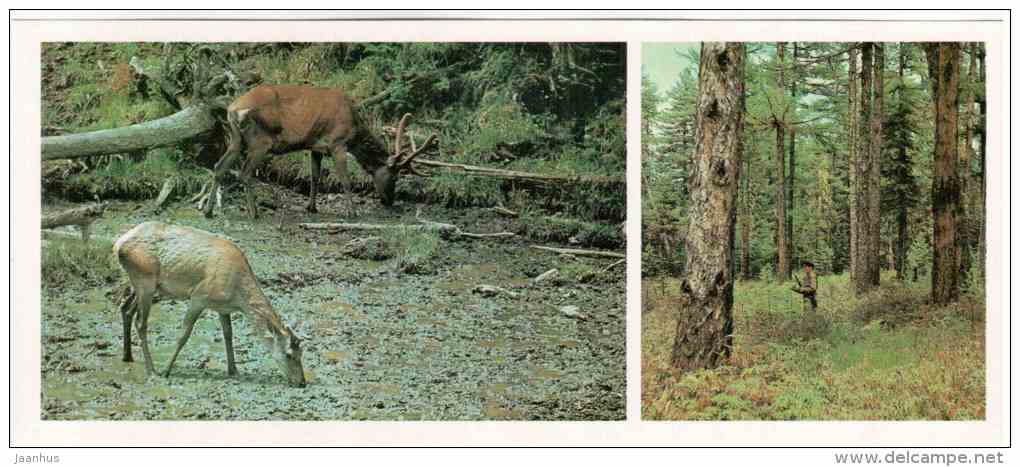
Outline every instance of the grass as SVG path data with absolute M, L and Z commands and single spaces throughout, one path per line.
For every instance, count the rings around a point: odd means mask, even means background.
M 393 229 L 393 233 L 388 234 L 387 240 L 392 252 L 392 261 L 394 269 L 402 273 L 411 274 L 426 274 L 430 272 L 431 262 L 437 257 L 441 243 L 439 235 L 435 232 L 401 228 Z
M 104 164 L 92 170 L 80 173 L 64 178 L 50 178 L 43 181 L 47 196 L 55 196 L 72 201 L 81 201 L 101 199 L 128 199 L 135 200 L 154 199 L 159 193 L 164 182 L 169 178 L 176 177 L 175 194 L 184 193 L 197 193 L 210 178 L 206 171 L 178 166 L 177 156 L 172 149 L 159 149 L 150 152 L 147 157 L 139 161 L 135 161 L 127 157 L 113 156 Z
M 93 237 L 87 244 L 79 238 L 59 238 L 47 239 L 42 249 L 41 275 L 44 287 L 49 289 L 99 287 L 113 283 L 120 276 L 120 268 L 112 254 L 112 243 Z
M 896 285 L 885 279 L 881 288 L 861 298 L 853 297 L 847 276 L 820 277 L 818 314 L 804 317 L 798 297 L 788 290 L 788 285 L 758 281 L 738 282 L 734 294 L 734 346 L 732 356 L 718 369 L 684 372 L 671 368 L 669 360 L 676 329 L 677 280 L 657 278 L 644 280 L 642 330 L 642 418 L 657 420 L 980 420 L 985 418 L 984 304 L 967 299 L 951 307 L 937 308 L 926 303 L 927 288 L 917 284 Z

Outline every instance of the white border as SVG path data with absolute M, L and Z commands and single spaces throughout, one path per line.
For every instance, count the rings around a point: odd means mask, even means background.
M 393 23 L 381 20 L 334 21 L 182 21 L 70 20 L 88 14 L 73 12 L 54 22 L 18 12 L 12 26 L 12 120 L 14 149 L 11 153 L 12 193 L 20 202 L 11 206 L 11 242 L 19 247 L 11 251 L 12 354 L 17 364 L 12 394 L 14 443 L 21 446 L 222 446 L 333 446 L 356 445 L 389 446 L 479 445 L 530 446 L 904 446 L 998 446 L 1008 444 L 1008 363 L 1009 310 L 1007 289 L 1009 240 L 1008 236 L 1009 134 L 1003 131 L 1010 89 L 1003 87 L 1010 50 L 1008 13 L 968 13 L 968 19 L 1002 19 L 998 22 L 957 21 L 959 13 L 923 12 L 914 17 L 937 21 L 876 21 L 904 16 L 887 12 L 852 14 L 866 21 L 816 21 L 824 17 L 849 16 L 824 13 L 714 14 L 732 21 L 706 21 L 707 15 L 692 21 L 631 20 L 623 21 L 421 21 Z M 627 422 L 40 422 L 39 229 L 40 198 L 39 155 L 40 95 L 39 43 L 43 41 L 283 41 L 574 41 L 628 41 L 628 238 L 628 284 Z M 810 41 L 927 41 L 936 40 L 983 41 L 988 43 L 988 246 L 987 420 L 983 422 L 643 422 L 639 420 L 640 374 L 640 218 L 639 86 L 641 42 L 692 42 L 712 40 L 761 41 L 787 40 Z M 745 21 L 756 17 L 813 19 L 809 21 Z M 561 15 L 578 18 L 585 14 L 564 11 Z M 376 13 L 392 19 L 401 13 Z M 684 13 L 676 15 L 691 18 L 699 15 Z

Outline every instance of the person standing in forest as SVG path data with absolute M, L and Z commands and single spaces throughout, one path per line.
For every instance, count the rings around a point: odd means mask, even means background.
M 817 279 L 814 270 L 814 264 L 810 261 L 803 261 L 804 280 L 793 286 L 792 290 L 803 295 L 803 310 L 813 312 L 817 309 L 816 295 L 817 287 Z

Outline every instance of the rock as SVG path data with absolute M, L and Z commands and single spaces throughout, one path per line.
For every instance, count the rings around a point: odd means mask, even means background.
M 487 297 L 492 297 L 497 295 L 502 294 L 506 295 L 510 297 L 516 297 L 517 294 L 503 288 L 485 284 L 480 284 L 475 287 L 471 292 Z
M 578 306 L 570 305 L 559 307 L 559 311 L 565 316 L 571 318 L 582 320 L 587 320 L 588 318 L 585 314 L 581 313 Z
M 558 275 L 558 269 L 551 269 L 547 271 L 534 278 L 532 281 L 534 284 L 538 284 L 542 282 L 547 281 L 554 278 Z

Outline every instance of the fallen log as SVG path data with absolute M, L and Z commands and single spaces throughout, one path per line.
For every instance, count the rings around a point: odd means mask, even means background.
M 551 175 L 500 169 L 456 163 L 444 162 L 418 158 L 413 163 L 420 165 L 456 170 L 469 175 L 515 180 L 521 180 L 541 183 L 556 184 L 582 183 L 607 186 L 620 186 L 625 184 L 625 179 L 617 177 L 597 176 L 585 176 Z
M 42 216 L 41 229 L 50 229 L 62 226 L 71 225 L 77 225 L 81 231 L 82 239 L 87 242 L 90 236 L 90 227 L 93 222 L 102 216 L 107 206 L 107 203 L 99 203 L 65 210 L 55 213 Z
M 538 245 L 532 245 L 530 248 L 562 254 L 568 254 L 578 256 L 601 257 L 626 259 L 626 255 L 625 254 L 613 252 L 596 250 L 572 249 L 542 246 Z
M 119 128 L 82 133 L 42 137 L 42 160 L 78 158 L 131 152 L 171 146 L 214 130 L 218 122 L 213 114 L 213 107 L 208 105 L 195 105 L 163 118 Z
M 309 230 L 324 230 L 332 232 L 347 231 L 378 231 L 400 229 L 428 231 L 436 232 L 455 237 L 463 237 L 475 239 L 515 237 L 517 235 L 511 232 L 481 233 L 465 232 L 455 225 L 422 220 L 420 224 L 377 224 L 355 223 L 300 223 L 299 227 Z

